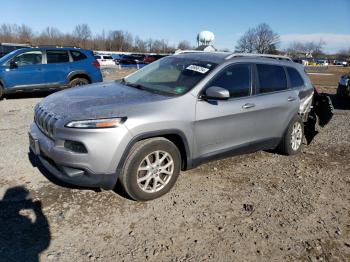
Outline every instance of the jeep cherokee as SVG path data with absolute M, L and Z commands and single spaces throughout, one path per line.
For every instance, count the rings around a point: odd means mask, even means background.
M 35 107 L 35 118 L 29 132 L 31 150 L 35 153 L 46 168 L 59 179 L 75 185 L 113 189 L 118 179 L 126 192 L 132 199 L 145 201 L 159 197 L 171 189 L 178 177 L 180 170 L 187 170 L 207 161 L 232 155 L 264 150 L 275 149 L 286 155 L 293 155 L 300 152 L 304 135 L 304 125 L 312 108 L 314 89 L 302 66 L 284 57 L 236 54 L 200 52 L 196 53 L 182 53 L 160 59 L 123 79 L 115 82 L 98 84 L 66 90 L 48 96 Z

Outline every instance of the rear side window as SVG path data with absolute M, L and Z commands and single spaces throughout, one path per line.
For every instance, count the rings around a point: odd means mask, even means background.
M 83 60 L 87 58 L 86 55 L 78 51 L 71 51 L 71 56 L 72 54 L 73 61 L 78 61 Z
M 101 59 L 101 56 L 95 55 L 95 59 Z
M 227 89 L 230 93 L 230 97 L 234 98 L 248 96 L 250 95 L 251 85 L 251 65 L 247 64 L 237 64 L 228 67 L 221 72 L 210 84 L 212 86 L 216 86 L 221 87 Z
M 297 87 L 304 86 L 304 81 L 303 79 L 297 70 L 293 68 L 289 67 L 287 67 L 287 71 L 290 79 L 291 87 Z
M 266 93 L 279 91 L 288 89 L 287 88 L 287 80 L 284 68 L 280 66 L 263 64 L 257 64 L 257 68 L 259 81 L 259 92 L 262 93 Z
M 112 56 L 103 56 L 104 59 L 113 59 Z
M 64 63 L 69 62 L 69 56 L 67 51 L 61 50 L 47 50 L 47 62 L 48 64 L 55 63 Z

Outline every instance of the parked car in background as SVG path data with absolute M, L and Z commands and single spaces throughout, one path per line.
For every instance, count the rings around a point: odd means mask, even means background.
M 137 63 L 143 63 L 144 59 L 146 56 L 145 54 L 130 54 L 130 56 L 134 58 Z
M 350 75 L 342 75 L 340 79 L 338 85 L 337 91 L 337 95 L 340 97 L 350 97 Z
M 296 63 L 303 64 L 301 65 L 308 66 L 309 64 L 309 59 L 305 58 L 293 58 L 293 61 Z
M 316 61 L 317 65 L 324 66 L 328 66 L 329 65 L 329 61 L 326 59 L 320 59 Z
M 118 65 L 120 60 L 122 59 L 123 55 L 124 54 L 111 54 L 112 57 L 116 65 L 117 64 Z
M 335 63 L 335 65 L 337 65 L 346 66 L 344 67 L 348 66 L 348 62 L 345 60 L 336 60 Z
M 102 76 L 99 64 L 94 57 L 92 51 L 76 48 L 39 47 L 37 48 L 23 48 L 12 52 L 0 58 L 0 98 L 5 94 L 11 93 L 40 91 L 78 86 L 102 81 Z
M 27 48 L 31 46 L 27 44 L 8 43 L 0 43 L 0 58 L 5 55 L 15 50 L 23 48 Z
M 146 64 L 148 64 L 158 60 L 159 59 L 160 59 L 166 56 L 167 55 L 146 55 L 143 61 Z
M 96 59 L 99 63 L 101 67 L 108 66 L 115 66 L 116 64 L 112 56 L 110 55 L 96 54 L 95 57 Z
M 75 185 L 113 189 L 118 179 L 125 191 L 132 199 L 145 201 L 159 197 L 169 191 L 174 185 L 181 170 L 191 169 L 205 162 L 231 155 L 271 149 L 277 149 L 281 154 L 292 155 L 297 154 L 301 151 L 304 134 L 304 123 L 307 123 L 312 110 L 316 110 L 320 103 L 314 103 L 314 89 L 302 65 L 293 62 L 283 56 L 240 55 L 232 54 L 203 52 L 173 55 L 157 61 L 146 66 L 118 82 L 108 83 L 102 89 L 98 85 L 59 92 L 44 99 L 35 108 L 35 119 L 29 131 L 31 149 L 50 172 L 59 179 Z M 54 115 L 55 119 L 46 116 Z
M 121 59 L 119 60 L 119 64 L 122 65 L 132 65 L 143 64 L 143 57 L 132 55 L 123 55 Z

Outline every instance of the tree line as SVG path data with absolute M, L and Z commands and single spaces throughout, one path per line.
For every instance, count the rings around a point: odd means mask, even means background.
M 48 27 L 39 33 L 34 32 L 31 28 L 26 25 L 8 24 L 2 24 L 0 27 L 0 42 L 15 43 L 23 43 L 35 45 L 47 45 L 70 46 L 75 46 L 95 50 L 111 51 L 130 52 L 135 52 L 168 53 L 172 53 L 176 50 L 175 46 L 170 45 L 166 39 L 154 39 L 150 38 L 146 40 L 142 39 L 137 36 L 134 37 L 130 32 L 121 30 L 112 30 L 107 32 L 103 30 L 100 34 L 93 34 L 90 28 L 87 24 L 80 24 L 76 25 L 71 33 L 64 33 L 54 27 Z M 181 41 L 177 46 L 184 47 L 188 47 L 191 45 L 186 41 Z
M 241 37 L 238 41 L 235 50 L 236 52 L 249 53 L 272 54 L 285 54 L 292 57 L 311 56 L 314 58 L 321 58 L 326 57 L 331 55 L 325 55 L 324 48 L 326 44 L 321 38 L 319 41 L 302 42 L 298 41 L 292 42 L 288 47 L 283 50 L 279 49 L 278 48 L 280 44 L 280 38 L 279 34 L 274 31 L 268 24 L 262 23 L 255 27 L 248 29 Z M 339 58 L 344 59 L 350 57 L 350 47 L 349 49 L 340 50 L 337 54 L 333 55 L 334 58 Z
M 34 32 L 31 28 L 25 25 L 9 24 L 2 24 L 0 27 L 0 42 L 21 43 L 25 43 L 35 45 L 44 45 L 75 46 L 94 50 L 147 53 L 145 52 L 158 53 L 173 53 L 176 49 L 189 50 L 195 48 L 186 40 L 180 41 L 177 46 L 170 45 L 166 39 L 142 39 L 137 36 L 133 36 L 129 31 L 119 30 L 104 31 L 95 35 L 87 24 L 80 24 L 76 25 L 71 33 L 64 33 L 54 27 L 46 27 L 42 32 L 38 33 Z M 237 42 L 235 48 L 235 52 L 249 53 L 274 54 L 286 54 L 293 57 L 298 57 L 307 55 L 311 55 L 316 58 L 325 56 L 324 50 L 325 42 L 321 40 L 318 42 L 292 42 L 289 47 L 283 50 L 278 49 L 280 44 L 280 36 L 267 23 L 262 23 L 246 31 Z M 350 55 L 350 48 L 346 50 L 340 50 L 336 56 L 339 58 L 348 58 Z

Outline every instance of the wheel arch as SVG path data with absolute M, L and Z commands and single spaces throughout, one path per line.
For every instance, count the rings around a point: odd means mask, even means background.
M 132 147 L 138 142 L 146 139 L 158 137 L 162 137 L 167 139 L 175 144 L 179 150 L 181 155 L 181 170 L 186 170 L 192 168 L 192 163 L 190 150 L 189 146 L 188 141 L 185 135 L 181 130 L 173 129 L 166 130 L 142 133 L 134 137 L 128 144 L 124 151 L 120 161 L 117 168 L 118 177 L 119 176 L 128 155 Z
M 0 86 L 4 88 L 5 88 L 5 84 L 3 80 L 1 78 L 0 81 Z
M 84 78 L 88 80 L 90 84 L 91 82 L 92 84 L 92 80 L 89 74 L 85 71 L 74 71 L 69 73 L 67 78 L 68 82 L 72 81 L 73 79 L 80 78 Z

